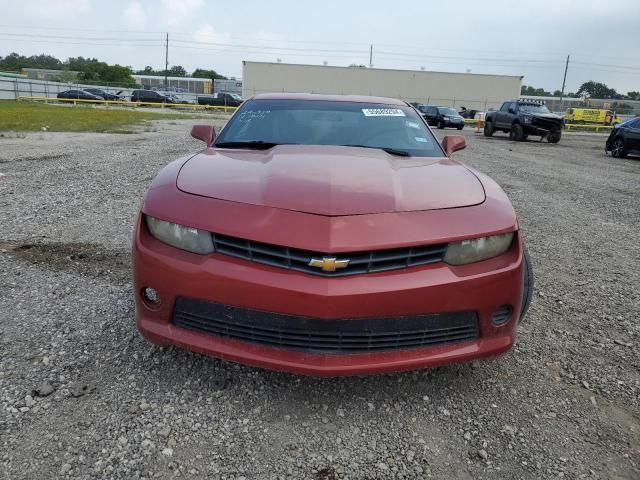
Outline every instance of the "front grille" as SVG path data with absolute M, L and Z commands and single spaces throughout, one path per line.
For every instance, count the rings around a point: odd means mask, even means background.
M 548 130 L 557 130 L 561 128 L 561 123 L 556 120 L 534 117 L 532 121 L 532 125 L 536 127 Z
M 273 245 L 214 233 L 212 234 L 215 252 L 272 266 L 323 276 L 340 276 L 380 272 L 434 263 L 442 261 L 447 248 L 447 244 L 421 246 L 405 248 L 333 254 Z M 322 259 L 328 257 L 349 260 L 348 266 L 334 271 L 324 271 L 318 267 L 309 266 L 309 262 L 313 259 Z
M 378 351 L 408 349 L 469 341 L 477 338 L 479 334 L 476 312 L 463 312 L 410 316 L 355 319 L 325 320 L 266 312 L 179 297 L 175 304 L 172 322 L 176 326 L 212 335 L 285 349 L 306 351 L 311 353 L 326 354 L 366 353 Z

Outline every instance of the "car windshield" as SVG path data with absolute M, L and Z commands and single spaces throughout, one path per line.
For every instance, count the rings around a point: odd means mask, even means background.
M 536 104 L 519 104 L 519 107 L 521 111 L 527 113 L 540 114 L 551 113 L 548 108 L 544 105 Z
M 448 115 L 457 116 L 458 114 L 459 113 L 452 108 L 448 107 L 439 107 L 438 109 L 440 113 L 444 115 Z
M 274 145 L 285 144 L 351 146 L 383 149 L 393 154 L 426 157 L 440 157 L 444 154 L 434 137 L 414 110 L 408 106 L 338 101 L 282 99 L 256 99 L 245 101 L 223 130 L 215 143 L 217 147 L 241 148 L 245 146 L 252 148 L 268 148 Z

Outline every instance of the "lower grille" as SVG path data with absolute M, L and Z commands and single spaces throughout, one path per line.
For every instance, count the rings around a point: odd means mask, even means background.
M 415 348 L 469 341 L 477 338 L 479 334 L 477 317 L 474 311 L 425 315 L 376 318 L 329 320 L 280 314 L 242 308 L 180 297 L 176 300 L 172 322 L 176 326 L 209 334 L 279 348 L 304 351 L 323 354 L 358 353 Z

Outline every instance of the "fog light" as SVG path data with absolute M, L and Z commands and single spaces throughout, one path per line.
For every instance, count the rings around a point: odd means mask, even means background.
M 493 313 L 492 318 L 492 323 L 496 326 L 501 326 L 508 322 L 511 318 L 513 313 L 513 307 L 510 305 L 502 305 Z
M 152 305 L 158 305 L 160 302 L 160 296 L 158 292 L 154 289 L 150 287 L 145 287 L 142 291 L 142 295 L 145 301 Z

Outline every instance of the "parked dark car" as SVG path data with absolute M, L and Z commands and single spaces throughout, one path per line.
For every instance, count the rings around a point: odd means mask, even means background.
M 110 93 L 98 88 L 87 88 L 83 90 L 94 95 L 100 96 L 101 97 L 105 100 L 112 101 L 117 101 L 122 99 L 119 95 Z
M 243 103 L 243 99 L 239 95 L 231 93 L 223 92 L 219 92 L 211 95 L 206 96 L 202 95 L 197 97 L 197 103 L 201 105 L 222 106 L 226 106 L 235 107 L 239 106 Z
M 432 106 L 422 105 L 418 107 L 429 125 L 436 126 L 441 129 L 448 127 L 453 127 L 462 130 L 464 126 L 464 119 L 459 115 L 457 111 L 450 107 L 440 106 Z
M 84 90 L 69 90 L 58 93 L 57 98 L 60 99 L 65 99 L 86 100 L 103 100 L 103 97 L 94 94 Z
M 605 151 L 610 151 L 613 157 L 620 158 L 624 158 L 629 154 L 640 155 L 640 116 L 617 125 L 612 129 L 606 142 Z
M 511 100 L 503 103 L 499 111 L 488 112 L 485 118 L 484 136 L 491 137 L 495 131 L 499 130 L 509 134 L 511 140 L 520 141 L 524 140 L 530 135 L 538 135 L 542 138 L 546 137 L 549 143 L 558 143 L 561 138 L 561 131 L 563 127 L 563 117 L 551 113 L 545 105 L 531 101 Z
M 134 90 L 131 95 L 131 101 L 134 102 L 162 103 L 173 103 L 172 99 L 169 97 L 152 90 Z

